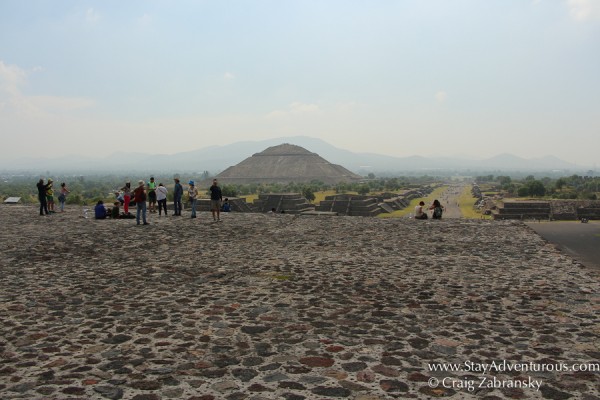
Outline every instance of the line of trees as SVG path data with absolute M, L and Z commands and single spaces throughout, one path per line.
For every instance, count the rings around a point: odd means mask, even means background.
M 310 201 L 314 201 L 316 192 L 332 190 L 338 193 L 345 193 L 352 192 L 362 194 L 367 194 L 373 192 L 394 192 L 440 181 L 440 178 L 427 175 L 419 177 L 407 177 L 377 178 L 374 174 L 370 174 L 363 180 L 358 182 L 329 185 L 317 180 L 308 183 L 266 184 L 221 184 L 223 197 L 237 197 L 255 194 L 268 193 L 301 193 Z M 133 179 L 128 177 L 116 175 L 105 175 L 83 176 L 64 175 L 53 177 L 55 191 L 58 196 L 61 181 L 66 183 L 71 193 L 67 197 L 67 204 L 79 205 L 88 204 L 93 204 L 99 200 L 108 201 L 114 201 L 114 193 L 122 187 L 128 179 L 135 188 L 139 179 L 148 180 L 150 176 Z M 38 202 L 36 185 L 39 176 L 5 176 L 0 179 L 0 198 L 13 197 L 21 197 L 23 203 L 30 204 Z M 166 176 L 155 175 L 155 180 L 164 184 L 169 190 L 169 200 L 172 200 L 173 179 L 176 175 Z M 189 179 L 205 181 L 212 177 L 205 172 L 196 177 L 177 176 L 185 187 Z M 204 189 L 208 190 L 208 184 L 205 188 L 199 187 L 201 194 Z
M 481 183 L 485 183 L 494 185 L 496 189 L 505 192 L 510 196 L 527 197 L 547 197 L 559 199 L 587 199 L 596 200 L 600 191 L 600 177 L 596 176 L 587 176 L 573 175 L 556 179 L 545 177 L 537 180 L 532 174 L 520 180 L 515 180 L 508 176 L 498 175 L 500 176 L 487 175 L 476 177 L 476 182 Z

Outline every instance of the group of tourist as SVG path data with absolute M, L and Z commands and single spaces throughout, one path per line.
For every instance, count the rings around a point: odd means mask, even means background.
M 54 193 L 53 184 L 53 180 L 49 178 L 45 184 L 43 179 L 40 179 L 37 184 L 38 193 L 38 197 L 40 204 L 40 215 L 42 216 L 51 214 L 55 212 Z M 67 194 L 71 193 L 64 182 L 60 186 L 60 192 L 58 196 L 60 211 L 64 213 L 64 208 Z
M 437 199 L 435 199 L 432 204 L 428 209 L 428 210 L 432 210 L 432 219 L 441 219 L 443 212 L 445 209 Z M 424 208 L 425 204 L 422 200 L 418 203 L 420 204 L 415 207 L 415 219 L 428 219 L 428 213 Z
M 143 224 L 148 225 L 146 212 L 155 213 L 158 204 L 158 214 L 167 216 L 167 199 L 168 189 L 161 183 L 156 184 L 154 177 L 151 177 L 147 183 L 140 179 L 136 188 L 132 189 L 130 181 L 126 182 L 119 192 L 115 192 L 116 200 L 111 208 L 106 208 L 102 200 L 98 201 L 94 209 L 95 219 L 118 218 L 134 218 L 128 210 L 132 202 L 136 205 L 136 214 L 135 218 L 138 225 Z M 210 206 L 214 222 L 221 222 L 220 215 L 221 210 L 228 212 L 231 208 L 227 198 L 223 204 L 222 190 L 218 185 L 217 179 L 214 179 L 209 189 L 210 195 Z M 47 215 L 54 212 L 54 203 L 52 187 L 53 183 L 52 179 L 48 179 L 46 184 L 41 178 L 37 185 L 40 204 L 40 215 Z M 182 203 L 184 192 L 180 179 L 174 177 L 173 202 L 173 216 L 182 216 L 183 203 Z M 189 180 L 187 192 L 191 208 L 191 218 L 197 218 L 196 210 L 199 192 L 193 180 Z M 59 198 L 61 212 L 64 212 L 64 204 L 69 191 L 65 183 L 62 183 Z M 123 208 L 123 213 L 119 212 L 121 204 Z

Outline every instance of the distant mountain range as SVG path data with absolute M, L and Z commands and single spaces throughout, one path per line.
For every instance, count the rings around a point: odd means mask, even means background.
M 395 157 L 370 153 L 356 153 L 338 148 L 318 138 L 300 136 L 296 137 L 286 137 L 257 141 L 246 141 L 220 146 L 212 146 L 196 150 L 178 153 L 173 155 L 118 152 L 103 158 L 72 156 L 53 158 L 25 158 L 5 164 L 0 159 L 0 169 L 28 171 L 33 173 L 49 171 L 86 173 L 102 171 L 108 173 L 128 171 L 163 172 L 171 171 L 178 172 L 199 172 L 208 171 L 214 175 L 269 147 L 285 143 L 295 144 L 319 155 L 331 163 L 342 165 L 353 172 L 363 175 L 372 172 L 376 174 L 405 174 L 410 173 L 433 174 L 446 170 L 479 172 L 492 171 L 547 171 L 551 170 L 580 171 L 585 168 L 552 156 L 526 159 L 509 154 L 502 154 L 482 160 L 474 160 L 446 157 L 423 157 L 419 156 Z

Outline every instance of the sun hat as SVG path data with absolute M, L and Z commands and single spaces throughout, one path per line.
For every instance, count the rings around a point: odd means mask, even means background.
M 145 184 L 143 180 L 139 180 L 138 183 L 139 186 L 143 186 Z
M 187 183 L 190 185 L 194 185 L 194 181 L 191 180 Z

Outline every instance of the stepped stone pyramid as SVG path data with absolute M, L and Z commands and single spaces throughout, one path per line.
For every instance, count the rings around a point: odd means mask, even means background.
M 287 183 L 292 182 L 303 183 L 318 180 L 328 184 L 332 184 L 344 182 L 352 182 L 360 180 L 360 176 L 339 165 L 332 164 L 318 155 L 296 145 L 288 144 L 283 144 L 276 146 L 270 147 L 259 153 L 255 154 L 236 165 L 228 168 L 215 177 L 222 183 L 235 183 L 239 184 L 260 183 Z

